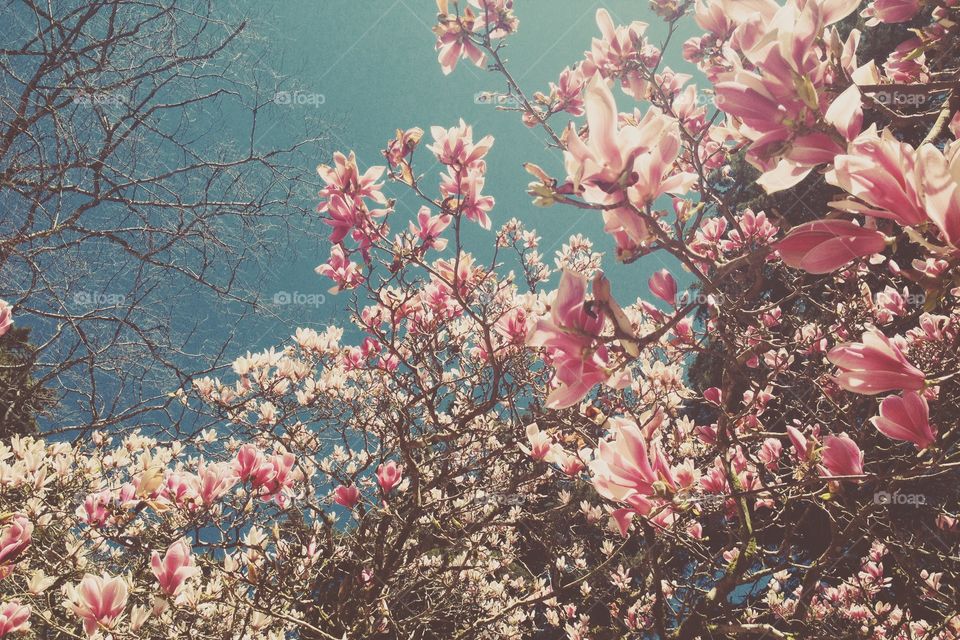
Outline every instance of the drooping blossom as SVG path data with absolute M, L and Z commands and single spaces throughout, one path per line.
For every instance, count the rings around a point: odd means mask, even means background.
M 826 357 L 840 370 L 834 379 L 842 388 L 855 393 L 871 395 L 887 391 L 918 391 L 923 388 L 925 381 L 925 374 L 910 363 L 897 345 L 878 330 L 873 328 L 864 332 L 860 343 L 847 343 L 839 345 L 830 351 Z
M 936 442 L 936 434 L 929 421 L 929 409 L 926 399 L 921 395 L 914 392 L 906 392 L 899 396 L 889 396 L 880 403 L 880 415 L 870 420 L 876 429 L 890 438 L 914 443 L 919 449 L 925 448 Z
M 0 336 L 2 336 L 9 331 L 13 324 L 12 306 L 4 300 L 0 298 Z
M 845 220 L 816 220 L 793 228 L 785 238 L 773 245 L 787 265 L 815 274 L 830 273 L 856 259 L 882 252 L 886 246 L 887 239 L 885 235 L 873 229 L 867 229 Z
M 864 455 L 854 440 L 845 434 L 841 434 L 837 436 L 831 435 L 825 438 L 822 456 L 822 463 L 829 475 L 834 476 L 855 476 L 863 474 L 863 465 Z
M 334 493 L 334 502 L 349 509 L 353 509 L 355 505 L 359 502 L 360 496 L 360 490 L 355 486 L 344 486 L 342 485 L 335 488 Z
M 402 480 L 402 467 L 392 460 L 384 464 L 379 465 L 376 471 L 376 475 L 378 483 L 383 493 L 387 494 L 400 484 Z
M 23 633 L 29 630 L 30 626 L 31 607 L 28 605 L 21 605 L 19 601 L 14 600 L 0 604 L 0 639 L 16 633 Z
M 422 138 L 424 132 L 421 128 L 413 127 L 405 131 L 397 129 L 396 137 L 388 143 L 388 148 L 384 151 L 384 155 L 391 166 L 395 166 L 400 165 L 404 158 L 413 152 Z
M 82 620 L 86 635 L 92 636 L 102 629 L 111 630 L 123 615 L 128 598 L 128 587 L 126 579 L 120 576 L 112 577 L 105 572 L 102 576 L 86 574 L 78 585 L 69 584 L 64 588 L 66 599 L 64 606 Z
M 30 546 L 34 526 L 28 518 L 21 514 L 15 514 L 0 528 L 0 566 L 10 564 L 16 561 L 21 554 Z
M 151 559 L 151 571 L 156 578 L 162 591 L 170 597 L 175 597 L 182 589 L 186 580 L 200 574 L 200 569 L 195 565 L 190 546 L 183 540 L 179 540 L 168 547 L 162 559 L 158 551 L 153 551 Z
M 577 403 L 596 385 L 603 382 L 615 387 L 626 383 L 623 375 L 609 369 L 608 351 L 599 338 L 604 322 L 604 313 L 586 301 L 586 278 L 565 269 L 561 278 L 560 285 L 550 309 L 550 316 L 537 321 L 527 337 L 527 345 L 546 348 L 554 366 L 556 387 L 548 396 L 546 404 L 549 408 L 565 408 Z
M 664 269 L 657 272 L 649 278 L 648 285 L 651 292 L 656 296 L 665 302 L 671 305 L 675 304 L 677 291 L 677 283 L 668 270 Z

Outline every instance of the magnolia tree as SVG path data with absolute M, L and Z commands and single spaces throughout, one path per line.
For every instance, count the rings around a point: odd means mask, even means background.
M 69 444 L 17 438 L 0 448 L 2 602 L 0 637 L 393 638 L 958 638 L 958 533 L 960 272 L 959 9 L 955 0 L 706 0 L 652 3 L 663 24 L 618 24 L 601 8 L 590 49 L 543 92 L 530 93 L 513 79 L 502 48 L 518 27 L 511 0 L 440 1 L 436 30 L 440 67 L 448 74 L 466 60 L 505 78 L 522 122 L 540 131 L 564 165 L 557 175 L 528 164 L 534 204 L 602 216 L 607 237 L 573 237 L 552 260 L 538 252 L 538 235 L 517 220 L 498 220 L 494 199 L 484 193 L 487 155 L 495 141 L 465 123 L 401 130 L 385 145 L 383 166 L 361 167 L 347 150 L 322 167 L 318 214 L 331 227 L 332 252 L 317 269 L 349 303 L 351 329 L 301 330 L 278 349 L 238 357 L 228 378 L 199 378 L 176 393 L 187 407 L 216 416 L 221 427 L 174 443 L 145 432 Z M 643 264 L 652 253 L 673 256 L 678 272 L 659 271 L 636 301 L 602 274 L 610 259 Z M 682 57 L 699 70 L 696 79 L 663 64 L 674 33 L 693 21 L 703 33 L 682 44 Z M 412 190 L 423 206 L 413 215 L 395 208 L 394 194 Z M 2 305 L 0 332 L 17 320 L 17 309 Z M 482 253 L 465 239 L 487 237 Z

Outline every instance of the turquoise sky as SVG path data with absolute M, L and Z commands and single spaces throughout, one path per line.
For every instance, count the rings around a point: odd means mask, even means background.
M 273 108 L 260 136 L 282 140 L 300 119 L 317 115 L 334 125 L 331 148 L 317 150 L 317 163 L 326 162 L 334 150 L 355 150 L 361 167 L 384 163 L 380 151 L 399 128 L 455 125 L 460 117 L 473 126 L 475 138 L 491 133 L 497 140 L 488 158 L 489 171 L 484 191 L 498 200 L 491 216 L 494 229 L 515 216 L 542 235 L 541 251 L 552 266 L 554 253 L 572 234 L 583 233 L 595 241 L 595 250 L 606 253 L 604 268 L 613 281 L 615 295 L 627 301 L 646 291 L 645 281 L 652 272 L 667 266 L 682 279 L 677 263 L 655 255 L 628 266 L 615 263 L 612 239 L 603 233 L 599 214 L 566 207 L 536 208 L 525 191 L 531 177 L 521 168 L 524 162 L 538 163 L 556 177 L 563 178 L 561 156 L 546 148 L 543 135 L 522 125 L 517 114 L 474 102 L 477 92 L 505 92 L 506 86 L 499 76 L 462 61 L 454 73 L 445 77 L 438 66 L 431 29 L 437 17 L 434 0 L 289 0 L 278 10 L 251 5 L 251 28 L 264 38 L 268 62 L 290 76 L 289 86 L 307 96 Z M 620 25 L 637 19 L 649 23 L 648 39 L 658 46 L 666 37 L 666 28 L 644 1 L 520 0 L 516 3 L 520 31 L 509 39 L 505 57 L 515 78 L 529 95 L 538 90 L 546 90 L 564 68 L 577 62 L 599 32 L 595 22 L 596 9 L 603 5 Z M 271 268 L 276 277 L 259 285 L 266 299 L 278 290 L 323 293 L 331 284 L 312 272 L 315 266 L 326 259 L 329 249 L 312 241 L 295 247 L 287 259 Z M 252 348 L 264 348 L 285 339 L 296 325 L 343 323 L 341 297 L 328 296 L 322 308 L 279 309 L 278 318 L 258 322 L 246 343 Z M 473 225 L 467 248 L 483 258 L 489 255 L 493 234 Z M 399 188 L 389 194 L 398 198 L 398 212 L 408 217 L 420 204 Z M 678 56 L 679 46 L 689 33 L 676 34 L 667 65 L 675 69 L 692 70 Z M 439 180 L 439 166 L 431 169 L 428 155 L 420 153 L 419 170 Z M 564 113 L 553 122 L 558 131 L 569 120 Z M 632 108 L 626 96 L 620 95 L 622 109 Z M 316 201 L 315 194 L 305 193 L 305 199 Z M 393 229 L 401 228 L 400 219 L 395 218 Z

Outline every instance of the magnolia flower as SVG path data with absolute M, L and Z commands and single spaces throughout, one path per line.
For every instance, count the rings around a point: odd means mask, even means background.
M 919 449 L 923 449 L 931 445 L 936 439 L 936 434 L 929 422 L 929 410 L 927 402 L 923 396 L 913 392 L 906 392 L 899 396 L 889 396 L 880 403 L 880 415 L 870 420 L 876 429 L 890 438 L 914 443 Z
M 385 464 L 379 465 L 376 471 L 377 480 L 383 493 L 387 494 L 394 488 L 399 485 L 402 479 L 402 467 L 396 464 L 396 462 L 391 460 Z
M 123 614 L 128 598 L 128 588 L 126 580 L 120 576 L 112 577 L 105 573 L 101 576 L 86 574 L 78 585 L 68 584 L 64 589 L 67 599 L 63 604 L 83 621 L 84 629 L 88 636 L 94 636 L 101 628 L 112 629 Z
M 648 285 L 651 292 L 656 296 L 665 302 L 671 305 L 675 304 L 677 289 L 677 283 L 668 270 L 664 269 L 657 272 L 649 278 Z
M 619 124 L 619 115 L 613 95 L 603 78 L 595 74 L 587 89 L 585 99 L 589 136 L 586 141 L 581 139 L 572 122 L 566 135 L 567 147 L 564 156 L 568 180 L 587 202 L 611 206 L 603 210 L 605 230 L 616 238 L 619 253 L 624 256 L 631 254 L 651 236 L 646 223 L 630 206 L 645 208 L 664 193 L 682 195 L 688 191 L 696 176 L 690 173 L 672 171 L 681 148 L 678 122 L 652 107 L 634 124 Z
M 185 541 L 181 540 L 170 545 L 162 559 L 157 551 L 153 552 L 151 560 L 151 570 L 158 581 L 161 589 L 165 594 L 172 597 L 177 595 L 181 590 L 186 580 L 200 574 L 200 569 L 195 566 L 190 547 Z
M 590 464 L 594 487 L 601 496 L 614 501 L 627 504 L 628 508 L 616 510 L 611 514 L 618 526 L 622 535 L 626 535 L 626 531 L 633 514 L 638 513 L 644 515 L 650 511 L 652 503 L 646 498 L 654 494 L 654 483 L 660 479 L 650 461 L 645 440 L 639 427 L 633 421 L 623 418 L 611 418 L 613 439 L 600 441 L 596 457 Z
M 925 381 L 925 374 L 910 363 L 897 345 L 875 328 L 864 332 L 861 343 L 847 343 L 837 346 L 828 353 L 828 359 L 841 370 L 833 379 L 846 390 L 856 393 L 871 395 L 886 391 L 900 390 L 917 391 L 923 388 Z
M 461 57 L 471 60 L 478 67 L 483 65 L 484 59 L 484 52 L 470 40 L 470 36 L 477 27 L 477 20 L 476 16 L 471 8 L 466 8 L 460 16 L 447 13 L 445 9 L 446 4 L 445 0 L 440 6 L 439 24 L 433 29 L 437 36 L 436 48 L 441 69 L 445 75 L 452 73 Z
M 14 600 L 0 604 L 0 638 L 3 638 L 11 634 L 21 632 L 26 632 L 30 627 L 29 619 L 31 615 L 31 609 L 29 605 L 21 605 L 18 601 Z
M 822 463 L 829 475 L 834 476 L 857 476 L 863 474 L 863 454 L 855 442 L 844 433 L 837 436 L 827 436 L 824 441 L 824 447 L 822 455 Z
M 923 198 L 927 215 L 940 231 L 944 240 L 955 248 L 960 248 L 960 141 L 951 144 L 943 152 L 932 144 L 924 144 L 917 150 L 918 169 L 921 173 L 921 181 L 923 188 Z
M 334 491 L 334 500 L 336 503 L 349 509 L 353 509 L 355 505 L 359 502 L 360 496 L 360 490 L 355 486 L 344 486 L 340 485 Z
M 928 215 L 922 197 L 922 188 L 918 173 L 924 170 L 918 164 L 916 153 L 910 145 L 898 141 L 888 129 L 878 136 L 875 126 L 864 132 L 850 143 L 847 153 L 839 155 L 834 159 L 834 168 L 827 172 L 825 178 L 828 183 L 839 187 L 857 199 L 830 203 L 833 207 L 848 212 L 892 219 L 905 226 L 919 225 L 927 221 Z
M 520 444 L 520 449 L 535 460 L 552 462 L 553 444 L 554 444 L 549 434 L 540 430 L 537 423 L 531 423 L 526 428 L 526 434 L 530 444 L 529 449 Z
M 315 272 L 320 275 L 331 278 L 336 284 L 329 289 L 329 293 L 337 293 L 342 290 L 352 289 L 362 283 L 364 279 L 360 265 L 351 261 L 344 251 L 341 245 L 337 244 L 331 248 L 331 253 L 327 262 L 316 267 Z
M 409 226 L 412 233 L 416 234 L 422 243 L 424 249 L 434 249 L 438 251 L 443 251 L 446 247 L 448 243 L 447 239 L 441 237 L 442 232 L 448 227 L 452 220 L 451 216 L 447 214 L 432 216 L 428 207 L 424 206 L 418 211 L 418 226 L 411 222 Z
M 13 325 L 12 310 L 12 306 L 4 300 L 0 299 L 0 336 L 2 336 L 8 332 Z
M 886 236 L 876 230 L 866 229 L 850 222 L 842 220 L 819 220 L 794 227 L 784 239 L 773 245 L 787 265 L 815 274 L 829 273 L 858 258 L 882 252 L 886 246 Z
M 912 19 L 920 9 L 920 0 L 873 0 L 867 8 L 862 11 L 860 15 L 870 19 L 866 22 L 867 26 L 872 27 L 882 23 L 892 24 L 906 22 Z
M 603 382 L 618 388 L 628 381 L 623 375 L 618 375 L 608 368 L 608 355 L 605 346 L 598 340 L 604 323 L 604 313 L 596 306 L 591 306 L 586 299 L 586 278 L 565 270 L 551 308 L 550 317 L 538 320 L 527 336 L 527 345 L 545 347 L 556 370 L 555 379 L 557 386 L 548 396 L 546 406 L 550 408 L 565 408 L 577 403 L 597 384 Z
M 459 125 L 448 129 L 438 126 L 431 127 L 431 134 L 434 139 L 433 144 L 427 146 L 427 149 L 433 152 L 439 162 L 445 165 L 459 169 L 464 169 L 478 165 L 493 145 L 495 138 L 491 135 L 486 135 L 477 142 L 473 143 L 473 129 L 460 118 Z
M 232 466 L 226 463 L 207 464 L 203 460 L 198 464 L 197 483 L 197 494 L 202 502 L 206 505 L 211 505 L 222 497 L 233 487 L 237 479 Z
M 0 529 L 0 565 L 13 563 L 29 547 L 34 526 L 25 515 L 15 514 L 9 522 Z

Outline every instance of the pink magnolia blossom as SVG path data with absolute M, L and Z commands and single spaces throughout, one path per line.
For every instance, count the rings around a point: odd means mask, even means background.
M 889 396 L 880 403 L 880 415 L 871 419 L 871 422 L 878 431 L 893 439 L 912 442 L 921 450 L 936 442 L 936 434 L 929 422 L 929 410 L 927 402 L 923 396 L 913 392 L 908 392 L 898 396 Z
M 624 418 L 611 418 L 613 439 L 600 442 L 595 458 L 590 464 L 594 487 L 600 495 L 608 499 L 628 505 L 626 508 L 618 509 L 611 514 L 624 537 L 634 514 L 646 515 L 652 509 L 652 502 L 647 498 L 655 493 L 653 486 L 660 478 L 651 463 L 643 435 L 636 423 Z
M 170 597 L 176 596 L 182 589 L 186 580 L 200 574 L 200 569 L 195 564 L 190 547 L 183 539 L 170 545 L 163 557 L 156 551 L 152 552 L 151 563 L 151 570 L 158 582 L 162 591 Z
M 918 163 L 915 150 L 909 145 L 899 141 L 887 130 L 878 136 L 875 127 L 871 127 L 851 143 L 846 154 L 838 155 L 834 161 L 834 168 L 826 173 L 826 181 L 841 188 L 857 199 L 831 203 L 833 207 L 848 212 L 892 219 L 905 226 L 920 225 L 929 219 L 922 197 L 920 174 L 922 168 Z
M 233 487 L 237 479 L 232 466 L 227 463 L 206 464 L 202 460 L 198 466 L 197 479 L 198 486 L 196 492 L 201 501 L 206 505 L 211 505 L 220 499 Z
M 645 221 L 629 205 L 644 208 L 665 192 L 680 195 L 688 191 L 694 179 L 694 174 L 672 170 L 681 149 L 678 122 L 652 107 L 636 124 L 618 124 L 619 116 L 613 95 L 603 79 L 596 75 L 590 82 L 585 98 L 589 137 L 582 141 L 572 122 L 566 135 L 567 149 L 564 154 L 568 180 L 587 202 L 602 205 L 625 205 L 604 209 L 603 214 L 606 231 L 615 237 L 620 254 L 629 254 L 650 238 L 650 232 Z
M 378 204 L 384 205 L 388 202 L 382 191 L 382 183 L 377 182 L 382 176 L 385 170 L 384 166 L 373 166 L 360 175 L 354 152 L 345 157 L 341 152 L 335 152 L 333 166 L 320 165 L 317 170 L 325 185 L 319 193 L 320 201 L 316 211 L 329 215 L 323 219 L 324 223 L 332 227 L 331 242 L 338 245 L 350 232 L 365 248 L 371 241 L 368 236 L 374 235 L 371 219 L 385 215 L 386 209 L 370 210 L 364 201 L 369 199 Z
M 388 143 L 388 148 L 384 151 L 384 155 L 391 166 L 396 166 L 400 164 L 406 156 L 412 153 L 419 143 L 424 133 L 422 129 L 414 127 L 405 131 L 397 130 L 396 137 Z
M 93 527 L 99 527 L 106 523 L 109 516 L 109 505 L 112 500 L 112 494 L 108 489 L 87 495 L 81 507 L 76 510 L 78 514 L 84 522 Z
M 549 434 L 540 430 L 537 423 L 531 423 L 526 428 L 525 432 L 530 445 L 529 449 L 521 445 L 520 449 L 535 460 L 548 462 L 552 461 L 554 450 L 554 442 Z
M 861 12 L 861 16 L 869 18 L 866 25 L 871 27 L 883 23 L 891 24 L 909 21 L 917 14 L 920 8 L 920 0 L 873 0 L 868 7 Z
M 12 306 L 4 300 L 0 299 L 0 336 L 2 336 L 8 332 L 13 325 Z
M 402 480 L 402 467 L 392 460 L 384 464 L 379 465 L 376 471 L 376 475 L 378 483 L 383 493 L 387 494 L 400 484 Z
M 794 227 L 785 238 L 773 245 L 787 265 L 815 274 L 823 274 L 832 272 L 855 259 L 882 252 L 886 247 L 887 237 L 874 229 L 867 229 L 850 222 L 842 220 L 817 220 Z
M 342 485 L 335 488 L 334 493 L 334 500 L 336 503 L 349 509 L 353 509 L 359 501 L 360 497 L 360 490 L 355 486 L 344 486 Z
M 527 337 L 527 345 L 547 348 L 550 359 L 555 367 L 555 381 L 558 385 L 548 396 L 546 404 L 549 408 L 565 408 L 577 403 L 596 385 L 603 382 L 615 387 L 625 383 L 622 376 L 609 369 L 607 348 L 598 340 L 604 324 L 604 313 L 588 305 L 586 298 L 586 278 L 565 269 L 548 317 L 538 320 Z
M 85 632 L 91 637 L 101 629 L 112 629 L 123 614 L 128 600 L 128 589 L 127 582 L 122 576 L 112 577 L 105 573 L 101 576 L 86 574 L 78 585 L 68 585 L 65 589 L 66 599 L 64 606 L 82 619 Z
M 715 86 L 718 107 L 736 118 L 737 131 L 750 142 L 746 159 L 764 173 L 757 182 L 770 193 L 796 185 L 817 165 L 831 162 L 834 155 L 843 151 L 827 129 L 818 132 L 819 114 L 827 103 L 821 97 L 829 79 L 830 65 L 816 42 L 825 37 L 824 28 L 855 10 L 859 3 L 854 0 L 804 1 L 790 0 L 782 7 L 772 7 L 776 12 L 771 17 L 769 4 L 761 11 L 754 8 L 755 3 L 726 2 L 724 8 L 742 3 L 747 14 L 737 26 L 734 46 L 740 50 L 747 63 L 719 76 Z M 846 136 L 860 127 L 856 123 L 861 116 L 858 95 L 852 90 L 833 111 L 827 121 Z M 715 15 L 706 19 L 721 29 L 727 20 Z M 855 49 L 856 37 L 850 36 L 849 49 Z M 852 74 L 852 54 L 845 65 Z
M 13 563 L 30 546 L 34 526 L 26 516 L 19 514 L 15 514 L 10 519 L 0 530 L 0 566 Z
M 486 155 L 494 143 L 494 138 L 490 135 L 485 136 L 475 143 L 473 141 L 473 128 L 460 119 L 459 125 L 448 129 L 437 126 L 431 127 L 431 133 L 434 139 L 434 143 L 426 147 L 433 152 L 439 162 L 456 169 L 465 169 L 472 166 L 476 166 Z
M 656 296 L 665 302 L 671 305 L 675 304 L 677 291 L 677 283 L 668 270 L 664 269 L 657 272 L 649 278 L 648 285 L 651 292 Z
M 440 8 L 439 24 L 434 27 L 434 31 L 437 36 L 436 48 L 438 52 L 438 59 L 444 74 L 448 75 L 454 71 L 461 57 L 471 60 L 477 66 L 482 66 L 484 61 L 484 52 L 472 42 L 471 36 L 479 27 L 476 15 L 472 8 L 468 7 L 458 16 L 454 14 L 449 14 L 446 10 L 447 4 L 446 0 L 440 0 L 438 4 Z
M 830 435 L 825 438 L 822 456 L 822 463 L 829 475 L 834 476 L 855 476 L 863 474 L 863 454 L 855 441 L 845 434 L 837 436 Z
M 810 451 L 807 439 L 799 430 L 789 424 L 786 428 L 788 436 L 794 449 L 796 457 L 798 461 L 804 461 L 808 459 L 810 454 Z
M 960 141 L 951 143 L 943 152 L 932 144 L 924 144 L 918 149 L 917 160 L 923 187 L 923 197 L 926 213 L 939 230 L 944 240 L 955 248 L 960 249 Z
M 337 293 L 342 290 L 352 289 L 362 283 L 364 279 L 360 265 L 351 261 L 345 253 L 341 245 L 337 244 L 331 248 L 331 254 L 327 263 L 317 266 L 314 271 L 320 275 L 330 278 L 336 283 L 328 292 Z
M 291 453 L 274 454 L 268 458 L 265 454 L 254 445 L 246 444 L 241 447 L 234 462 L 233 467 L 236 474 L 241 481 L 250 483 L 253 489 L 259 492 L 261 498 L 265 501 L 274 500 L 282 505 L 285 500 L 285 493 L 292 487 L 294 480 L 293 468 L 297 458 Z
M 482 228 L 490 230 L 491 224 L 488 214 L 495 204 L 495 199 L 491 196 L 480 195 L 486 181 L 483 175 L 484 162 L 465 169 L 456 169 L 452 166 L 448 168 L 448 173 L 443 175 L 440 190 L 441 194 L 446 198 L 457 197 L 459 201 L 455 206 L 469 219 L 479 223 Z
M 29 619 L 31 615 L 31 607 L 28 605 L 21 605 L 17 600 L 3 603 L 0 607 L 0 638 L 4 638 L 11 634 L 26 632 L 30 627 Z
M 775 471 L 779 464 L 779 460 L 782 454 L 782 445 L 779 439 L 773 438 L 767 438 L 764 441 L 758 457 L 768 469 Z
M 845 343 L 834 348 L 829 352 L 827 357 L 840 371 L 833 379 L 843 388 L 852 392 L 869 395 L 896 390 L 917 391 L 923 388 L 925 381 L 925 374 L 910 363 L 896 344 L 876 329 L 871 329 L 863 333 L 862 343 Z
M 417 226 L 412 221 L 409 225 L 411 233 L 416 234 L 425 249 L 434 249 L 438 251 L 443 251 L 446 247 L 448 243 L 447 239 L 441 237 L 442 232 L 449 226 L 452 220 L 451 216 L 447 214 L 432 216 L 428 207 L 424 206 L 419 210 L 417 218 Z

